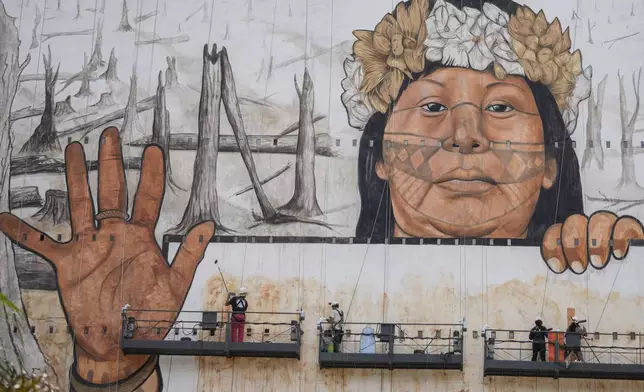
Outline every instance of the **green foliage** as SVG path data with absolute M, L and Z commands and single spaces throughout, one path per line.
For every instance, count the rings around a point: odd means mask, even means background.
M 18 313 L 21 313 L 20 309 L 7 297 L 4 293 L 0 292 L 0 304 L 2 304 L 9 308 Z
M 24 371 L 20 372 L 15 369 L 13 365 L 5 360 L 0 361 L 0 391 L 25 392 L 31 392 L 36 391 L 49 392 L 58 391 L 61 390 L 47 381 L 47 374 L 38 375 L 34 374 L 29 375 Z

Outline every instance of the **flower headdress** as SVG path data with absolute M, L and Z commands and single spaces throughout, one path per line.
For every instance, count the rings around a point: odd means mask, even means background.
M 571 42 L 568 29 L 562 32 L 560 21 L 556 18 L 549 24 L 543 12 L 536 14 L 527 6 L 521 6 L 511 17 L 493 4 L 485 3 L 481 10 L 465 7 L 459 9 L 444 0 L 436 0 L 430 14 L 429 0 L 412 0 L 408 4 L 401 2 L 396 6 L 395 17 L 388 13 L 373 31 L 359 30 L 353 32 L 357 39 L 353 47 L 354 55 L 344 61 L 345 79 L 341 82 L 344 92 L 341 99 L 347 110 L 350 126 L 361 129 L 375 112 L 385 113 L 396 98 L 405 79 L 424 69 L 426 60 L 449 66 L 471 68 L 480 71 L 492 66 L 497 77 L 501 79 L 508 75 L 519 75 L 548 86 L 558 105 L 569 133 L 573 132 L 576 127 L 579 103 L 589 97 L 591 84 L 592 68 L 582 69 L 581 54 L 578 50 L 570 54 Z

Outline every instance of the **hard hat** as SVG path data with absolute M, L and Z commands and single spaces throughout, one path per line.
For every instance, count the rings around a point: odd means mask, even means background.
M 542 321 L 541 317 L 537 316 L 535 319 L 535 321 Z
M 577 322 L 578 321 L 578 317 L 577 316 L 573 316 L 572 319 L 572 321 Z
M 246 295 L 247 293 L 247 289 L 245 287 L 241 287 L 239 291 L 239 294 L 242 295 Z
M 332 306 L 339 306 L 339 303 L 336 301 L 331 301 L 328 303 Z

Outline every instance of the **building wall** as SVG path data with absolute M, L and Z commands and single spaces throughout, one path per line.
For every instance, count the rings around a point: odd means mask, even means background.
M 465 371 L 461 372 L 318 370 L 313 326 L 331 298 L 352 306 L 349 317 L 353 321 L 456 322 L 465 317 L 471 331 L 484 325 L 510 329 L 528 328 L 542 309 L 547 324 L 564 328 L 568 307 L 589 321 L 588 328 L 608 332 L 639 331 L 642 324 L 638 256 L 641 248 L 627 246 L 628 239 L 644 239 L 641 161 L 644 110 L 639 110 L 644 4 L 641 0 L 602 2 L 565 0 L 525 1 L 535 14 L 542 8 L 548 25 L 557 19 L 570 36 L 570 52 L 581 50 L 581 66 L 574 75 L 579 86 L 592 74 L 590 87 L 579 104 L 576 125 L 565 127 L 565 110 L 557 104 L 552 83 L 539 93 L 534 88 L 515 107 L 533 99 L 541 119 L 516 121 L 506 134 L 489 135 L 504 128 L 456 116 L 450 126 L 413 122 L 399 126 L 403 132 L 424 131 L 422 145 L 409 135 L 396 139 L 397 126 L 388 118 L 387 136 L 357 124 L 360 106 L 346 94 L 358 93 L 348 60 L 374 61 L 394 79 L 385 53 L 366 60 L 354 30 L 374 30 L 396 2 L 356 0 L 323 2 L 275 0 L 181 2 L 168 0 L 0 1 L 11 21 L 2 14 L 0 49 L 17 55 L 14 72 L 26 58 L 15 96 L 0 90 L 3 121 L 0 125 L 0 208 L 23 220 L 18 224 L 3 213 L 0 228 L 15 244 L 1 240 L 0 290 L 26 311 L 29 320 L 0 325 L 5 358 L 27 357 L 30 369 L 48 369 L 64 388 L 79 349 L 114 347 L 120 307 L 145 297 L 143 305 L 191 310 L 222 309 L 221 279 L 212 261 L 218 258 L 228 284 L 249 287 L 253 310 L 294 311 L 301 306 L 307 312 L 302 360 L 161 358 L 165 390 L 447 390 L 451 391 L 640 390 L 641 383 L 624 382 L 482 378 L 481 341 L 467 334 Z M 215 235 L 239 235 L 238 244 L 209 244 L 200 267 L 177 274 L 163 260 L 171 264 L 179 244 L 171 241 L 168 256 L 160 253 L 164 235 L 185 235 L 189 229 L 208 219 L 216 222 Z M 435 193 L 436 174 L 474 162 L 496 184 L 487 196 Z M 110 201 L 136 218 L 136 206 L 147 208 L 154 225 L 111 225 L 112 219 L 80 233 L 71 226 L 72 218 L 103 212 Z M 416 237 L 511 239 L 530 246 L 428 245 L 385 245 L 382 238 L 406 235 Z M 252 244 L 247 236 L 379 237 L 372 245 Z M 448 69 L 451 100 L 474 100 L 485 81 L 500 74 Z M 227 55 L 248 143 L 246 153 L 229 107 L 207 92 L 220 85 Z M 99 150 L 115 152 L 120 144 L 125 179 L 118 178 L 119 164 L 98 173 Z M 84 185 L 69 179 L 86 170 L 95 212 L 70 194 Z M 457 137 L 487 139 L 485 155 L 453 149 Z M 115 353 L 95 352 L 103 367 L 91 381 L 98 384 L 117 364 Z M 152 141 L 161 146 L 166 161 L 153 156 L 146 167 L 139 159 Z M 93 333 L 108 324 L 110 334 L 72 341 L 67 328 Z M 166 183 L 161 206 L 144 197 Z M 198 259 L 206 243 L 202 241 L 188 252 L 185 260 Z M 107 281 L 115 294 L 106 306 L 100 299 Z M 43 249 L 39 233 L 63 245 Z M 219 123 L 219 148 L 206 133 Z M 557 65 L 559 82 L 576 65 Z M 25 347 L 8 349 L 17 329 Z M 65 149 L 77 154 L 65 173 Z M 56 83 L 48 83 L 54 94 L 48 101 L 45 85 L 58 70 Z M 421 167 L 403 156 L 424 153 Z M 376 101 L 376 88 L 355 97 Z M 304 140 L 310 143 L 315 133 L 315 154 L 307 153 Z M 388 166 L 377 167 L 379 145 Z M 202 225 L 194 235 L 210 236 L 210 229 Z M 529 144 L 544 147 L 530 153 L 521 147 Z M 117 200 L 124 180 L 126 202 Z M 103 269 L 84 269 L 106 259 Z M 148 185 L 138 182 L 148 167 Z M 506 12 L 514 5 L 493 1 Z M 112 125 L 121 133 L 101 133 Z M 438 140 L 446 143 L 440 148 L 429 147 Z M 21 43 L 9 40 L 14 30 Z M 403 104 L 402 94 L 391 105 Z M 414 68 L 411 60 L 400 67 Z

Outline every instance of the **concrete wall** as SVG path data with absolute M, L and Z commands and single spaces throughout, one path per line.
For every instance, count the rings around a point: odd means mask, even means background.
M 379 119 L 382 133 L 357 125 L 347 117 L 345 60 L 362 56 L 354 30 L 373 30 L 397 4 L 388 0 L 303 1 L 275 0 L 220 1 L 122 0 L 0 0 L 6 10 L 0 17 L 10 34 L 1 34 L 0 49 L 16 55 L 15 71 L 28 56 L 14 95 L 0 97 L 3 120 L 0 127 L 0 206 L 23 221 L 0 215 L 0 228 L 16 245 L 0 237 L 0 291 L 25 310 L 29 319 L 15 322 L 6 317 L 0 325 L 0 344 L 4 357 L 12 361 L 21 356 L 30 367 L 55 373 L 59 385 L 67 387 L 69 370 L 82 349 L 115 346 L 114 335 L 71 341 L 67 328 L 118 328 L 118 310 L 142 292 L 151 293 L 146 305 L 160 308 L 184 304 L 184 310 L 221 309 L 223 298 L 220 278 L 211 261 L 218 258 L 229 283 L 249 287 L 254 310 L 293 311 L 302 306 L 307 312 L 302 360 L 161 358 L 166 390 L 425 390 L 470 391 L 591 390 L 626 391 L 642 389 L 641 383 L 527 379 L 482 379 L 481 341 L 467 334 L 465 372 L 379 371 L 318 371 L 313 324 L 331 298 L 347 306 L 358 282 L 349 320 L 457 322 L 465 316 L 472 331 L 486 323 L 495 328 L 527 329 L 541 309 L 548 324 L 564 328 L 567 307 L 589 320 L 589 329 L 610 332 L 641 331 L 641 295 L 637 246 L 623 262 L 629 239 L 644 239 L 643 178 L 644 109 L 639 110 L 639 75 L 644 59 L 644 4 L 641 0 L 588 1 L 570 0 L 525 1 L 536 14 L 542 8 L 547 22 L 569 29 L 570 51 L 581 50 L 581 70 L 592 66 L 591 97 L 580 102 L 576 127 L 566 128 L 551 84 L 540 93 L 530 90 L 515 106 L 534 101 L 534 107 L 522 110 L 540 114 L 504 127 L 487 125 L 481 137 L 476 121 L 455 117 L 450 126 L 412 122 L 399 127 L 423 133 L 397 140 L 391 118 Z M 264 244 L 210 244 L 193 280 L 190 268 L 178 285 L 158 246 L 166 234 L 185 235 L 189 228 L 209 219 L 216 222 L 215 235 L 268 236 L 479 238 L 526 240 L 531 246 Z M 250 147 L 243 153 L 223 105 L 215 116 L 217 97 L 200 109 L 203 93 L 217 85 L 225 46 Z M 495 191 L 485 196 L 433 193 L 440 172 L 468 165 L 479 156 L 478 169 L 496 181 Z M 102 224 L 78 233 L 71 219 L 105 211 L 107 203 L 133 216 L 137 190 L 145 197 L 137 201 L 155 224 Z M 447 77 L 452 101 L 472 100 L 486 80 L 495 81 L 499 74 L 451 68 Z M 474 153 L 451 149 L 465 126 L 468 138 L 482 137 L 503 149 L 508 138 L 515 149 Z M 166 161 L 152 156 L 148 169 L 166 166 L 167 179 L 160 170 L 149 171 L 147 185 L 140 185 L 142 153 L 152 140 L 161 146 Z M 95 384 L 111 379 L 117 356 L 96 350 Z M 61 106 L 51 122 L 47 114 L 46 73 L 61 65 L 49 102 Z M 119 144 L 124 163 L 98 173 L 99 149 L 115 156 Z M 218 152 L 205 132 L 201 118 L 220 124 Z M 108 306 L 97 299 L 112 273 L 120 270 Z M 82 190 L 85 166 L 94 209 L 69 193 Z M 106 267 L 94 276 L 83 269 L 106 254 L 111 255 Z M 315 154 L 306 155 L 297 138 L 316 135 Z M 424 165 L 410 169 L 412 149 L 426 153 Z M 110 125 L 122 130 L 117 139 L 115 132 L 101 145 L 102 131 Z M 41 232 L 60 244 L 47 249 L 38 244 Z M 69 175 L 65 174 L 65 147 L 73 144 L 75 159 L 68 158 Z M 530 154 L 515 146 L 532 143 L 543 148 Z M 163 202 L 146 200 L 164 185 Z M 204 56 L 205 45 L 218 44 L 213 56 Z M 12 347 L 16 332 L 25 341 L 22 348 Z M 187 252 L 198 259 L 204 246 L 199 245 Z M 446 143 L 437 152 L 428 147 L 438 140 Z M 169 263 L 179 245 L 171 242 Z M 381 157 L 371 148 L 385 145 Z M 512 79 L 527 91 L 527 81 Z M 98 188 L 109 189 L 100 201 Z M 204 225 L 197 234 L 211 235 Z M 309 162 L 298 176 L 298 165 Z M 160 108 L 164 99 L 168 118 Z M 508 128 L 508 134 L 490 134 Z

